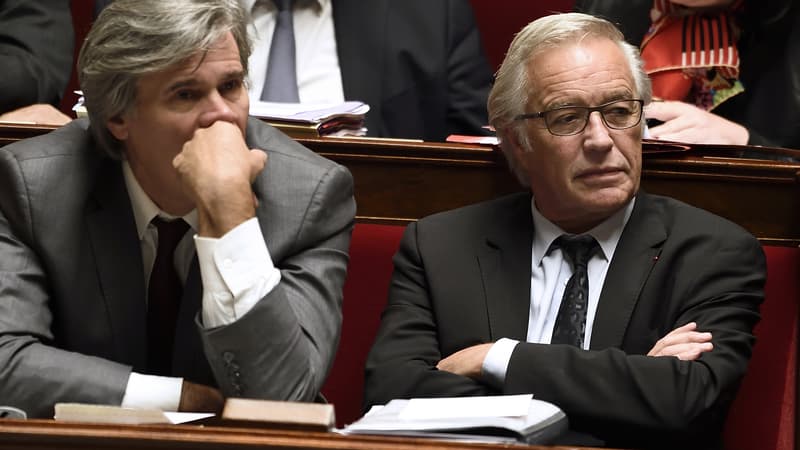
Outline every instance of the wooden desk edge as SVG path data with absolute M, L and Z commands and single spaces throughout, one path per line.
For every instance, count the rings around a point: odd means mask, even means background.
M 518 444 L 467 443 L 429 439 L 386 436 L 344 435 L 332 432 L 309 432 L 271 429 L 188 425 L 118 425 L 58 422 L 51 420 L 0 420 L 0 449 L 29 446 L 39 449 L 108 448 L 142 449 L 147 448 L 197 448 L 201 449 L 234 448 L 287 448 L 379 450 L 486 450 L 506 448 L 528 448 L 532 450 L 560 450 L 577 449 L 577 447 L 563 447 L 525 446 Z

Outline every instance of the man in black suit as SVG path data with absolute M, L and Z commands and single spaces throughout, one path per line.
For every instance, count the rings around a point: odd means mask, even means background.
M 442 141 L 450 134 L 485 134 L 481 127 L 487 124 L 486 102 L 491 82 L 491 70 L 484 54 L 471 7 L 466 0 L 428 1 L 382 1 L 334 0 L 333 9 L 338 51 L 345 98 L 365 101 L 372 107 L 367 117 L 368 134 L 378 136 L 417 138 L 433 141 Z
M 486 103 L 491 81 L 491 70 L 484 54 L 472 10 L 467 0 L 405 0 L 401 2 L 390 0 L 294 0 L 294 38 L 297 44 L 297 74 L 300 101 L 308 103 L 359 100 L 371 105 L 366 118 L 367 135 L 379 137 L 414 138 L 441 142 L 450 134 L 486 134 L 482 127 L 487 124 Z M 244 5 L 252 9 L 254 22 L 251 29 L 255 44 L 250 63 L 251 101 L 261 96 L 276 9 L 271 1 L 241 0 Z
M 640 192 L 642 108 L 651 98 L 649 81 L 641 70 L 638 53 L 609 21 L 575 13 L 541 18 L 525 27 L 516 37 L 500 70 L 489 99 L 489 114 L 513 170 L 530 191 L 424 218 L 408 227 L 397 255 L 387 308 L 366 368 L 366 404 L 380 404 L 395 398 L 527 393 L 559 405 L 568 415 L 572 430 L 586 443 L 624 447 L 712 448 L 719 445 L 721 427 L 750 357 L 765 278 L 764 256 L 756 239 L 729 221 L 669 198 Z M 570 251 L 574 240 L 586 240 L 583 253 Z

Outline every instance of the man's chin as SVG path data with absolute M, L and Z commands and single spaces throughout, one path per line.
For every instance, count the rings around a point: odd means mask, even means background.
M 623 187 L 615 186 L 597 190 L 593 190 L 586 200 L 587 208 L 593 210 L 603 212 L 604 211 L 611 215 L 620 208 L 625 206 L 635 194 L 634 188 L 627 186 Z

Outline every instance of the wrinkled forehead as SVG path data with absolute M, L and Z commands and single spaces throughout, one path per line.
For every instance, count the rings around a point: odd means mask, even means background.
M 588 38 L 575 42 L 565 43 L 536 52 L 529 59 L 526 66 L 529 86 L 528 108 L 544 109 L 569 105 L 595 106 L 612 100 L 636 97 L 637 91 L 634 77 L 627 59 L 618 44 L 606 38 Z

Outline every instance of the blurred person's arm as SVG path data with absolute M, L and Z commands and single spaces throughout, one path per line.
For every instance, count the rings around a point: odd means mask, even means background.
M 29 123 L 55 125 L 63 125 L 73 120 L 50 104 L 34 104 L 17 109 L 0 115 L 0 122 L 6 122 Z
M 69 0 L 5 0 L 0 8 L 0 58 L 3 62 L 3 75 L 0 79 L 0 114 L 29 105 L 43 103 L 57 106 L 70 76 L 73 56 L 74 36 L 71 19 Z
M 685 102 L 673 101 L 658 101 L 646 106 L 645 117 L 659 120 L 664 123 L 649 129 L 650 136 L 655 139 L 659 139 L 697 144 L 713 144 L 746 145 L 749 140 L 749 133 L 746 127 L 739 124 Z

